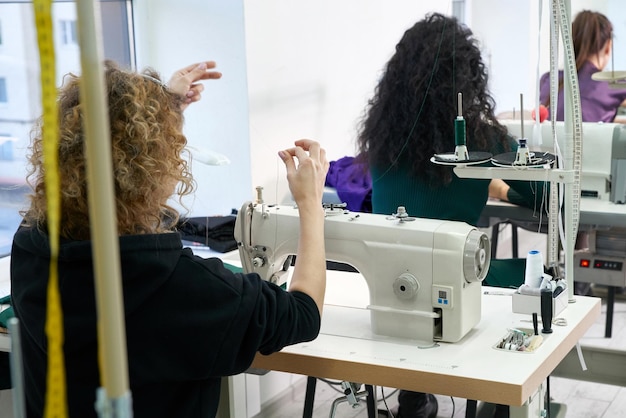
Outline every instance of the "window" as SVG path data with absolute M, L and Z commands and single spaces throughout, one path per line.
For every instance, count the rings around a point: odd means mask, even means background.
M 0 59 L 2 72 L 0 79 L 0 257 L 9 254 L 13 235 L 21 219 L 19 212 L 27 206 L 26 194 L 29 190 L 26 183 L 26 156 L 32 125 L 41 114 L 40 91 L 38 83 L 32 80 L 39 80 L 39 74 L 31 69 L 39 70 L 35 28 L 31 23 L 33 18 L 33 1 L 21 0 L 0 0 L 0 15 L 2 19 L 0 27 Z M 105 57 L 132 68 L 135 61 L 132 56 L 131 35 L 130 0 L 100 0 Z M 55 40 L 57 86 L 61 84 L 63 76 L 69 72 L 80 73 L 80 62 L 75 1 L 59 0 L 52 3 L 53 28 L 55 32 Z M 20 95 L 8 94 L 19 90 Z M 6 38 L 1 37 L 6 33 L 12 34 Z
M 8 101 L 8 97 L 6 83 L 6 78 L 2 77 L 0 77 L 0 104 L 3 103 L 7 103 Z
M 457 18 L 460 22 L 464 23 L 465 21 L 465 9 L 466 7 L 465 0 L 452 0 L 452 15 Z
M 0 160 L 11 161 L 13 160 L 13 141 L 16 139 L 6 134 L 0 133 Z
M 63 45 L 73 45 L 77 46 L 78 42 L 76 30 L 76 20 L 60 20 L 59 24 L 61 32 L 61 41 Z

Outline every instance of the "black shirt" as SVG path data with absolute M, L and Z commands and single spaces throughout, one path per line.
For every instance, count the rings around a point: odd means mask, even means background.
M 257 351 L 267 354 L 280 350 L 284 346 L 316 338 L 320 327 L 320 315 L 315 303 L 308 295 L 298 292 L 287 292 L 253 274 L 232 273 L 218 258 L 204 259 L 194 255 L 190 249 L 183 247 L 178 233 L 124 236 L 119 239 L 130 387 L 134 417 L 214 417 L 217 410 L 221 377 L 241 373 L 249 367 Z M 94 407 L 97 387 L 102 386 L 98 369 L 95 290 L 90 241 L 61 241 L 59 259 L 59 285 L 62 303 L 65 342 L 64 347 L 69 417 L 97 417 Z M 47 357 L 45 327 L 49 257 L 48 236 L 34 228 L 20 228 L 14 238 L 11 256 L 12 304 L 21 324 L 27 417 L 43 417 L 46 388 Z

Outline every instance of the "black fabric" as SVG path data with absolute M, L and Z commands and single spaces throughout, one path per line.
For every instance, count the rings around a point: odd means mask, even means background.
M 178 233 L 156 235 L 124 236 L 119 239 L 124 301 L 130 387 L 135 417 L 215 417 L 219 398 L 220 377 L 243 372 L 249 367 L 257 351 L 268 355 L 290 344 L 315 339 L 320 329 L 320 316 L 314 301 L 303 293 L 285 291 L 253 274 L 232 273 L 217 258 L 203 259 L 194 255 L 190 249 L 183 247 Z M 65 339 L 64 349 L 70 417 L 97 417 L 93 406 L 97 389 L 100 385 L 97 355 L 95 292 L 90 242 L 62 241 L 59 258 L 59 284 L 62 302 Z M 48 237 L 34 229 L 21 228 L 14 237 L 11 261 L 11 285 L 15 314 L 21 322 L 27 410 L 28 418 L 43 416 L 47 359 L 46 340 L 44 332 L 49 261 Z
M 399 408 L 396 414 L 395 414 L 397 418 L 436 418 L 438 411 L 438 401 L 434 395 L 425 393 L 402 390 L 400 390 L 398 396 Z
M 236 216 L 232 215 L 227 216 L 209 217 L 195 217 L 182 219 L 177 226 L 183 240 L 195 242 L 205 245 L 218 252 L 224 253 L 237 249 L 237 244 L 234 235 L 234 231 Z
M 8 352 L 0 352 L 0 390 L 10 389 L 12 387 L 11 382 L 10 357 Z

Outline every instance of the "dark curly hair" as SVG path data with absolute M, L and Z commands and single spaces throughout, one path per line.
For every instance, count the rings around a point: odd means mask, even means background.
M 148 68 L 142 73 L 124 71 L 111 61 L 106 61 L 105 66 L 106 90 L 109 107 L 111 146 L 118 226 L 119 235 L 165 232 L 172 229 L 179 216 L 166 200 L 176 191 L 181 197 L 193 191 L 194 183 L 187 162 L 183 157 L 187 141 L 183 133 L 182 97 L 169 91 L 160 81 L 158 73 Z M 59 141 L 58 157 L 61 192 L 61 236 L 70 239 L 85 240 L 90 238 L 90 231 L 85 158 L 84 154 L 83 107 L 80 98 L 81 81 L 78 76 L 68 74 L 58 96 Z M 42 133 L 44 128 L 41 117 L 34 129 L 29 158 L 30 166 L 28 180 L 33 190 L 30 197 L 31 205 L 23 214 L 25 224 L 42 228 L 47 224 L 47 196 L 44 182 L 43 147 Z
M 434 154 L 454 152 L 455 147 L 454 120 L 458 113 L 458 92 L 462 93 L 463 103 L 463 114 L 467 129 L 467 146 L 469 151 L 490 151 L 497 140 L 503 150 L 509 151 L 506 128 L 499 124 L 494 113 L 495 102 L 488 91 L 488 75 L 478 45 L 470 29 L 462 25 L 453 17 L 435 13 L 428 15 L 405 32 L 390 60 L 360 123 L 357 145 L 360 159 L 372 166 L 383 168 L 395 166 L 399 161 L 410 162 L 411 170 L 410 175 L 427 180 L 433 186 L 449 183 L 452 177 L 452 168 L 431 163 L 430 159 Z

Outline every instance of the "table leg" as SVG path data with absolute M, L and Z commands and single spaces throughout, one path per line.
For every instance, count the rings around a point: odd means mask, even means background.
M 510 418 L 510 409 L 508 405 L 506 405 L 496 404 L 495 407 L 494 418 Z
M 545 408 L 545 403 L 546 387 L 545 383 L 542 383 L 537 390 L 528 400 L 523 406 L 509 406 L 510 414 L 510 418 L 534 418 L 547 416 L 547 411 Z
M 498 241 L 500 229 L 500 223 L 498 223 L 493 225 L 492 224 L 491 245 L 491 258 L 494 259 L 496 258 Z
M 476 418 L 477 408 L 477 401 L 468 399 L 466 402 L 466 409 L 465 418 Z
M 511 223 L 511 230 L 512 236 L 511 241 L 512 239 L 512 258 L 518 258 L 519 256 L 519 249 L 518 234 L 518 230 L 517 225 Z
M 611 338 L 612 334 L 612 327 L 614 310 L 615 294 L 615 286 L 607 286 L 607 308 L 606 315 L 605 334 L 605 338 Z
M 317 379 L 314 377 L 308 376 L 307 379 L 304 408 L 303 413 L 303 418 L 312 418 L 313 414 L 313 411 L 315 395 Z
M 365 385 L 366 390 L 368 394 L 366 399 L 367 409 L 367 414 L 368 418 L 377 418 L 378 413 L 377 410 L 377 403 L 375 387 L 371 385 Z

